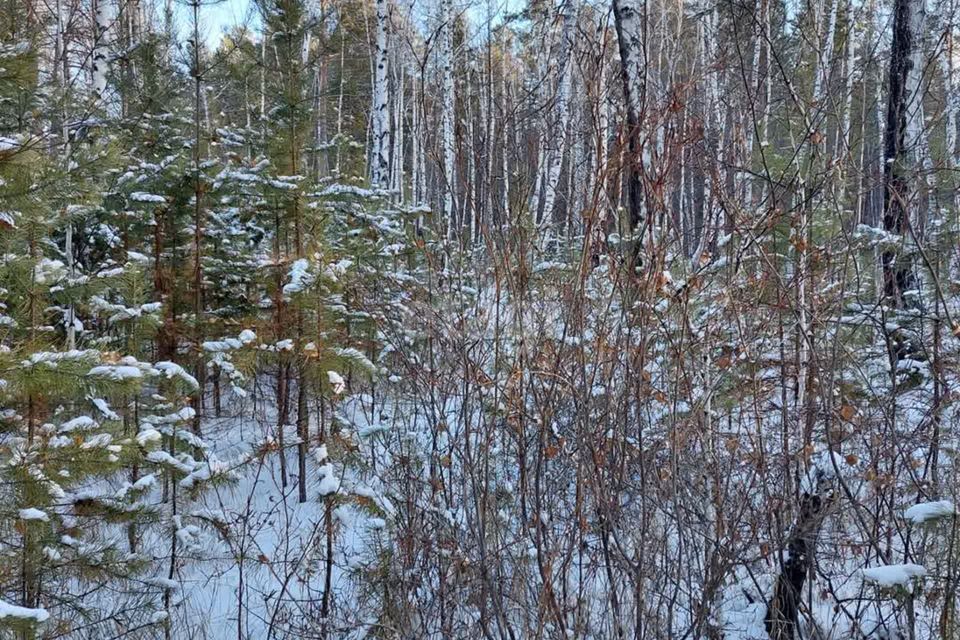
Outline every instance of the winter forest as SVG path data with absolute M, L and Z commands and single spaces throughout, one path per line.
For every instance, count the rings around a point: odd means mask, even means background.
M 0 0 L 0 638 L 248 640 L 960 640 L 960 254 L 960 0 Z

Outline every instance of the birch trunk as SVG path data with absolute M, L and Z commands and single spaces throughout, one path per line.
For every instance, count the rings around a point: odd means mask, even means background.
M 549 235 L 549 227 L 554 221 L 557 192 L 566 148 L 570 115 L 570 98 L 573 72 L 572 61 L 573 40 L 578 6 L 571 0 L 562 4 L 563 26 L 559 54 L 557 91 L 554 112 L 545 140 L 549 141 L 546 156 L 549 163 L 546 173 L 542 212 L 538 220 L 538 226 L 543 234 Z
M 371 183 L 375 188 L 386 189 L 390 187 L 390 135 L 389 82 L 388 69 L 389 61 L 388 42 L 389 0 L 376 0 L 376 35 L 374 71 L 373 101 L 371 113 L 372 137 L 372 147 L 370 173 Z
M 442 0 L 442 14 L 443 26 L 440 47 L 443 86 L 442 107 L 442 146 L 443 168 L 442 186 L 443 196 L 443 211 L 446 237 L 452 240 L 456 228 L 455 195 L 456 176 L 455 157 L 455 106 L 456 102 L 453 68 L 453 39 L 455 24 L 455 19 L 451 0 Z
M 105 95 L 109 70 L 108 55 L 108 32 L 111 18 L 108 11 L 107 0 L 94 0 L 93 10 L 94 20 L 94 38 L 91 69 L 92 87 L 95 101 L 99 104 L 103 101 Z
M 905 238 L 910 224 L 910 175 L 915 166 L 915 155 L 921 125 L 919 121 L 921 112 L 919 92 L 922 60 L 921 31 L 923 24 L 923 0 L 896 0 L 894 7 L 894 22 L 889 71 L 886 128 L 884 139 L 884 207 L 883 223 L 885 231 Z M 905 293 L 916 288 L 910 257 L 902 251 L 887 249 L 881 255 L 883 274 L 883 297 L 896 307 L 906 306 Z
M 646 90 L 646 69 L 644 63 L 644 45 L 643 33 L 645 17 L 642 4 L 637 0 L 613 0 L 613 8 L 621 65 L 621 77 L 626 107 L 626 132 L 628 143 L 626 162 L 628 171 L 627 184 L 627 227 L 633 246 L 631 260 L 636 261 L 643 243 L 642 233 L 643 217 L 643 196 L 641 178 L 641 133 L 640 129 Z

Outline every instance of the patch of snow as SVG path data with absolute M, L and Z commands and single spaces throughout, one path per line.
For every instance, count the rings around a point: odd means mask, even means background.
M 927 574 L 926 569 L 922 566 L 915 564 L 907 563 L 909 564 L 887 565 L 865 568 L 862 571 L 863 578 L 867 581 L 883 587 L 904 586 L 908 586 L 914 578 L 922 578 Z
M 184 381 L 190 388 L 194 390 L 199 388 L 199 383 L 193 376 L 188 373 L 178 364 L 168 361 L 162 361 L 154 364 L 154 368 L 161 372 L 167 379 L 171 379 L 177 377 Z
M 118 414 L 111 409 L 105 399 L 99 398 L 89 398 L 94 405 L 103 415 L 106 419 L 111 420 L 118 421 L 122 418 Z
M 111 380 L 118 381 L 133 379 L 138 379 L 142 377 L 142 372 L 138 367 L 126 365 L 103 365 L 94 367 L 89 371 L 87 375 L 93 377 L 103 377 Z
M 31 620 L 38 623 L 46 621 L 50 616 L 47 610 L 40 608 L 28 608 L 15 605 L 8 603 L 4 600 L 0 600 L 0 619 L 11 618 L 26 620 Z
M 337 492 L 340 484 L 334 473 L 333 465 L 329 463 L 326 463 L 319 468 L 320 479 L 319 490 L 321 496 L 326 496 Z
M 68 421 L 62 424 L 58 430 L 62 433 L 68 433 L 77 430 L 87 430 L 99 427 L 98 423 L 88 416 L 79 416 Z
M 904 516 L 915 524 L 919 524 L 931 520 L 955 514 L 955 508 L 953 503 L 948 500 L 942 500 L 916 504 L 905 510 Z
M 285 296 L 300 292 L 312 285 L 315 280 L 314 276 L 310 274 L 309 269 L 310 265 L 307 259 L 302 258 L 297 260 L 292 264 L 288 275 L 290 282 L 284 285 L 283 292 Z
M 158 442 L 162 440 L 162 436 L 159 431 L 152 428 L 145 428 L 138 433 L 136 437 L 138 444 L 142 447 L 151 442 Z
M 42 510 L 35 508 L 27 508 L 25 509 L 19 509 L 19 516 L 21 520 L 34 520 L 48 522 L 50 517 Z
M 345 381 L 339 373 L 335 371 L 328 371 L 327 374 L 329 382 L 335 394 L 339 395 L 343 393 L 345 389 Z
M 134 192 L 129 195 L 131 201 L 145 203 L 166 203 L 166 198 L 160 195 L 143 192 Z

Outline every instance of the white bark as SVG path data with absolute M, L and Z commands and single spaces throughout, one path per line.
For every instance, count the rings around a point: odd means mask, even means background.
M 613 12 L 620 56 L 621 78 L 626 105 L 626 133 L 627 143 L 622 151 L 627 169 L 625 196 L 627 214 L 625 230 L 629 237 L 628 250 L 631 262 L 635 262 L 642 252 L 646 227 L 643 190 L 640 163 L 646 163 L 648 154 L 642 141 L 644 124 L 643 103 L 646 99 L 647 75 L 645 62 L 647 58 L 643 15 L 647 5 L 641 0 L 613 0 Z
M 341 151 L 343 142 L 342 137 L 343 113 L 344 89 L 345 75 L 344 71 L 345 53 L 345 42 L 344 29 L 340 29 L 341 33 L 340 61 L 339 68 L 339 85 L 337 111 L 336 142 L 335 174 L 339 179 L 341 170 Z
M 761 54 L 764 45 L 763 30 L 763 0 L 758 1 L 760 18 L 757 25 L 752 61 L 750 81 L 747 93 L 747 99 L 756 101 L 759 91 L 758 78 L 759 80 Z M 754 151 L 756 140 L 755 130 L 756 122 L 751 120 L 746 120 L 748 129 L 745 133 L 745 145 L 744 160 L 746 168 L 752 170 Z M 744 203 L 753 206 L 752 197 L 752 181 L 747 175 L 742 178 L 742 192 L 738 190 L 738 195 Z M 746 117 L 750 117 L 749 112 Z
M 442 0 L 442 11 L 443 28 L 441 37 L 440 50 L 443 86 L 442 121 L 443 188 L 443 211 L 447 238 L 453 238 L 456 224 L 455 216 L 454 192 L 456 183 L 455 152 L 455 92 L 453 70 L 453 36 L 455 25 L 455 19 L 451 0 Z
M 487 72 L 481 85 L 480 110 L 480 117 L 483 130 L 483 150 L 484 154 L 483 167 L 483 177 L 481 209 L 486 214 L 481 225 L 482 229 L 489 226 L 494 208 L 493 193 L 494 151 L 493 152 L 494 132 L 492 109 L 494 88 L 493 83 L 493 70 L 487 64 L 485 68 Z M 487 38 L 487 47 L 492 46 L 491 36 L 488 29 Z
M 712 179 L 706 175 L 703 186 L 703 213 L 696 247 L 692 255 L 692 268 L 699 268 L 701 257 L 705 255 L 710 247 L 715 226 L 715 199 Z M 705 91 L 706 100 L 705 111 L 705 132 L 708 143 L 714 139 L 718 142 L 716 152 L 720 153 L 719 147 L 722 146 L 722 115 L 720 101 L 719 73 L 715 71 L 708 76 Z M 713 43 L 717 43 L 716 22 L 716 10 L 707 15 L 699 37 L 702 68 L 706 68 L 717 54 Z
M 855 23 L 852 17 L 852 0 L 846 0 L 845 7 L 845 12 L 847 23 L 847 31 L 845 43 L 844 99 L 844 105 L 839 124 L 835 154 L 838 157 L 849 152 L 850 144 L 850 135 L 852 105 L 854 68 L 856 57 Z
M 925 50 L 926 0 L 914 0 L 911 4 L 909 21 L 913 44 L 910 56 L 910 68 L 907 78 L 905 99 L 907 122 L 904 143 L 904 148 L 914 170 L 918 172 L 916 182 L 918 188 L 913 192 L 927 197 L 927 202 L 916 201 L 921 210 L 930 213 L 933 209 L 932 194 L 928 179 L 933 170 L 929 144 L 929 132 L 924 123 L 923 88 L 924 72 L 926 64 Z M 918 226 L 918 234 L 922 234 L 924 225 Z
M 93 10 L 94 24 L 94 37 L 91 68 L 92 88 L 95 100 L 100 101 L 104 98 L 107 85 L 107 77 L 109 72 L 108 49 L 109 44 L 108 37 L 111 18 L 108 5 L 108 0 L 94 0 Z
M 944 53 L 938 56 L 944 78 L 946 99 L 945 120 L 946 125 L 945 138 L 945 156 L 948 170 L 955 166 L 957 137 L 956 132 L 957 115 L 960 110 L 960 89 L 957 85 L 953 56 L 957 54 L 954 49 L 954 36 L 952 24 L 946 26 Z M 950 13 L 941 13 L 941 15 L 954 15 Z
M 267 39 L 264 35 L 261 40 L 260 81 L 260 120 L 264 123 L 266 120 L 266 83 L 265 79 L 266 67 L 266 45 Z
M 504 227 L 511 223 L 510 203 L 510 185 L 509 160 L 507 151 L 510 147 L 508 125 L 506 117 L 510 93 L 507 72 L 506 56 L 501 56 L 502 105 L 500 110 L 503 115 L 500 125 L 501 141 L 501 172 L 502 176 L 501 197 L 501 204 L 503 215 L 501 223 Z
M 471 96 L 472 79 L 475 75 L 475 70 L 471 69 L 467 72 L 464 90 L 465 96 L 463 103 L 465 121 L 464 125 L 466 173 L 463 208 L 465 218 L 463 226 L 465 230 L 469 232 L 469 240 L 471 244 L 476 243 L 477 239 L 477 205 L 476 201 L 477 151 L 475 144 L 476 138 L 476 117 Z
M 308 66 L 309 54 L 312 42 L 312 36 L 310 31 L 306 31 L 303 36 L 301 51 L 301 66 L 305 68 Z
M 957 115 L 960 110 L 960 88 L 957 83 L 953 57 L 956 53 L 954 46 L 954 31 L 952 20 L 954 13 L 954 0 L 949 0 L 941 10 L 940 16 L 950 16 L 950 22 L 944 26 L 945 32 L 944 52 L 938 56 L 943 74 L 946 99 L 944 119 L 946 128 L 944 142 L 945 149 L 944 156 L 945 169 L 949 172 L 953 172 L 956 166 L 957 134 L 956 136 Z M 960 205 L 960 191 L 954 189 L 950 205 L 956 210 Z
M 67 75 L 68 63 L 67 41 L 64 28 L 65 24 L 62 5 L 57 1 L 56 10 L 56 37 L 57 55 L 63 56 L 63 65 L 60 60 L 55 60 L 54 65 L 55 70 L 62 67 L 63 74 L 54 73 L 54 77 L 59 79 L 62 91 L 66 92 L 70 84 L 70 79 Z M 69 134 L 69 114 L 66 108 L 67 101 L 64 99 L 64 109 L 61 115 L 62 119 L 61 130 L 63 145 L 62 158 L 63 166 L 68 174 L 71 170 L 72 147 Z M 72 221 L 67 218 L 67 208 L 64 206 L 64 215 L 66 222 L 64 252 L 67 262 L 68 271 L 71 277 L 75 276 L 73 253 L 73 228 Z M 76 344 L 75 309 L 72 303 L 68 305 L 65 320 L 67 341 L 66 342 L 67 349 L 74 349 Z
M 396 63 L 396 88 L 394 100 L 394 115 L 393 144 L 391 174 L 391 189 L 395 194 L 395 202 L 403 204 L 403 163 L 404 157 L 403 153 L 405 108 L 404 97 L 405 71 L 402 65 Z
M 904 146 L 907 153 L 912 154 L 916 161 L 920 158 L 921 151 L 922 133 L 924 128 L 923 119 L 923 108 L 921 88 L 925 63 L 924 50 L 924 29 L 926 14 L 926 0 L 913 0 L 910 2 L 909 25 L 913 44 L 910 54 L 910 68 L 905 89 L 905 102 L 907 119 Z
M 823 110 L 823 103 L 824 93 L 828 86 L 832 67 L 837 15 L 839 0 L 831 0 L 830 5 L 830 12 L 828 18 L 827 30 L 825 41 L 822 46 L 816 53 L 818 64 L 814 80 L 814 99 L 819 110 Z
M 389 57 L 388 46 L 388 29 L 389 15 L 388 0 L 376 0 L 376 40 L 375 49 L 373 99 L 371 115 L 372 135 L 372 152 L 370 162 L 371 185 L 385 189 L 389 187 L 390 173 L 390 122 L 388 74 Z
M 870 218 L 871 224 L 877 224 L 882 214 L 883 190 L 883 177 L 885 166 L 885 151 L 883 141 L 885 137 L 885 119 L 884 110 L 886 103 L 883 97 L 883 88 L 885 81 L 882 65 L 876 64 L 876 74 L 874 85 L 874 100 L 875 116 L 877 124 L 877 153 L 876 157 L 877 175 L 877 185 L 873 206 L 874 211 Z M 871 11 L 874 22 L 874 37 L 883 32 L 884 24 L 881 12 L 877 6 L 876 2 L 871 2 Z M 878 276 L 876 280 L 878 287 L 882 287 L 882 278 Z M 879 267 L 879 259 L 877 263 Z
M 542 214 L 538 222 L 542 231 L 549 226 L 554 218 L 557 193 L 566 146 L 570 116 L 570 100 L 573 70 L 572 60 L 573 42 L 578 7 L 573 0 L 563 0 L 562 10 L 563 18 L 563 32 L 561 38 L 558 66 L 558 85 L 554 113 L 550 129 L 545 137 L 549 144 L 547 158 L 549 163 L 545 181 Z
M 421 158 L 422 154 L 421 145 L 420 105 L 418 91 L 418 80 L 413 75 L 411 101 L 412 105 L 411 114 L 411 177 L 412 197 L 415 205 L 422 205 L 424 190 L 422 186 L 423 178 L 421 171 Z
M 620 46 L 621 62 L 629 84 L 634 89 L 627 94 L 628 107 L 636 114 L 640 114 L 642 110 L 641 99 L 641 90 L 645 85 L 647 70 L 644 60 L 645 45 L 643 35 L 643 0 L 617 0 L 619 17 L 618 36 L 622 41 Z

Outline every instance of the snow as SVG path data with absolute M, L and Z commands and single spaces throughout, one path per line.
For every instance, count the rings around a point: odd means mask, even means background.
M 80 416 L 63 423 L 58 430 L 62 433 L 68 433 L 77 430 L 87 430 L 96 428 L 100 425 L 88 416 Z
M 3 600 L 0 600 L 0 619 L 12 618 L 24 620 L 30 620 L 34 622 L 39 623 L 46 621 L 50 616 L 48 610 L 41 608 L 27 608 L 11 604 Z
M 169 520 L 169 533 L 190 547 L 182 570 L 168 583 L 163 568 L 147 584 L 179 588 L 178 599 L 193 611 L 204 611 L 201 625 L 207 638 L 236 636 L 237 587 L 242 583 L 249 592 L 244 605 L 250 608 L 249 627 L 243 626 L 249 637 L 266 637 L 269 614 L 276 606 L 290 612 L 311 593 L 311 581 L 299 581 L 313 569 L 297 554 L 300 549 L 315 548 L 324 534 L 325 496 L 365 495 L 387 514 L 392 507 L 380 493 L 366 485 L 360 488 L 355 473 L 349 467 L 330 460 L 326 446 L 318 445 L 310 451 L 307 470 L 308 502 L 297 503 L 295 480 L 282 489 L 278 483 L 278 453 L 268 446 L 266 457 L 258 453 L 273 435 L 262 433 L 249 421 L 251 400 L 239 400 L 230 407 L 237 412 L 231 417 L 205 419 L 204 435 L 211 443 L 211 453 L 226 462 L 214 463 L 212 470 L 219 473 L 226 467 L 236 470 L 236 482 L 214 485 L 197 496 L 196 503 L 184 505 L 179 521 Z M 361 568 L 371 561 L 373 550 L 366 547 L 383 519 L 385 527 L 390 518 L 347 503 L 336 507 L 335 565 L 332 580 L 339 601 L 351 606 L 354 590 L 346 568 Z M 232 541 L 244 540 L 256 560 L 239 569 Z M 161 499 L 162 483 L 157 482 L 148 496 L 136 498 L 144 502 Z M 272 406 L 261 415 L 266 424 L 275 424 L 276 412 Z M 285 588 L 283 577 L 291 570 L 297 574 Z M 255 597 L 253 593 L 275 594 L 270 601 Z M 230 541 L 220 537 L 219 530 L 232 532 Z M 163 464 L 171 463 L 165 456 L 152 456 Z M 176 461 L 194 467 L 191 461 L 179 456 Z M 350 398 L 338 400 L 339 405 L 352 402 Z M 194 472 L 207 467 L 200 461 Z M 189 556 L 199 553 L 200 563 Z M 165 547 L 153 552 L 163 554 Z M 218 577 L 211 581 L 211 571 Z
M 812 495 L 823 491 L 835 478 L 837 469 L 842 471 L 849 468 L 843 456 L 834 451 L 822 451 L 812 457 L 810 466 L 801 481 L 800 487 L 801 491 Z
M 142 423 L 150 425 L 163 425 L 186 422 L 195 416 L 195 412 L 192 407 L 183 407 L 174 412 L 164 415 L 153 415 L 142 417 Z
M 345 274 L 349 268 L 353 265 L 354 261 L 348 258 L 342 258 L 336 262 L 327 265 L 325 269 L 325 275 L 333 281 L 337 281 L 339 277 Z
M 62 261 L 45 258 L 41 258 L 36 265 L 34 269 L 34 278 L 38 284 L 48 284 L 54 282 L 64 275 L 66 270 L 66 266 Z
M 237 349 L 243 346 L 243 343 L 236 339 L 232 338 L 224 338 L 226 339 L 215 341 L 206 341 L 201 344 L 203 350 L 209 353 L 221 353 Z
M 145 580 L 146 583 L 151 586 L 157 587 L 164 591 L 178 591 L 180 586 L 175 580 L 161 577 L 153 577 Z
M 130 491 L 139 492 L 143 492 L 157 484 L 156 476 L 153 474 L 149 474 L 144 476 L 133 483 L 125 482 L 123 486 L 116 491 L 114 498 L 123 500 L 128 495 Z
M 163 374 L 167 379 L 178 378 L 185 382 L 189 388 L 194 390 L 199 388 L 199 384 L 195 377 L 186 372 L 183 367 L 173 362 L 167 361 L 162 361 L 154 364 L 154 368 Z
M 101 398 L 91 398 L 90 400 L 106 419 L 115 421 L 119 421 L 121 418 L 117 413 L 112 410 L 106 400 Z
M 12 228 L 16 228 L 16 220 L 22 215 L 17 211 L 0 211 L 0 222 Z M 0 188 L 4 185 L 0 183 Z
M 162 441 L 162 434 L 158 431 L 152 428 L 146 428 L 139 431 L 136 437 L 138 443 L 142 448 L 151 442 L 158 442 Z
M 332 464 L 328 462 L 319 468 L 320 481 L 318 489 L 321 496 L 326 496 L 337 492 L 340 485 L 340 481 L 336 478 Z
M 293 180 L 294 176 L 289 176 L 284 179 L 270 179 L 264 181 L 268 184 L 272 187 L 281 190 L 292 190 L 297 188 L 296 182 L 287 180 Z
M 166 203 L 166 198 L 160 195 L 143 192 L 134 192 L 130 194 L 130 199 L 135 202 L 148 203 Z
M 6 152 L 14 150 L 18 148 L 20 144 L 17 140 L 4 136 L 0 136 L 0 152 Z
M 362 438 L 367 438 L 377 434 L 387 432 L 390 428 L 388 424 L 384 423 L 373 423 L 360 427 L 356 433 Z
M 132 489 L 139 491 L 143 490 L 156 484 L 157 483 L 155 475 L 149 474 L 139 479 L 131 485 Z
M 366 189 L 350 185 L 338 184 L 333 184 L 325 188 L 317 194 L 320 197 L 329 197 L 347 195 L 363 198 L 369 198 L 381 195 L 385 192 L 377 190 Z
M 227 465 L 212 457 L 204 462 L 197 463 L 196 468 L 180 481 L 179 485 L 186 489 L 190 489 L 197 485 L 197 483 L 209 480 L 218 474 L 224 474 L 228 472 Z
M 21 367 L 26 368 L 37 366 L 44 366 L 50 368 L 56 368 L 61 362 L 76 362 L 90 360 L 99 358 L 100 354 L 94 350 L 70 350 L 59 352 L 38 352 L 32 353 L 28 359 L 21 361 Z
M 171 455 L 165 451 L 150 451 L 146 456 L 146 459 L 154 464 L 168 466 L 184 474 L 189 474 L 194 471 L 194 466 L 179 459 Z
M 91 377 L 103 377 L 115 381 L 121 381 L 141 378 L 143 374 L 138 367 L 126 365 L 104 365 L 94 367 L 86 374 Z
M 562 262 L 554 261 L 545 261 L 535 265 L 533 268 L 533 273 L 539 273 L 554 270 L 565 270 L 569 266 Z
M 289 282 L 283 286 L 283 292 L 285 296 L 300 292 L 312 285 L 316 278 L 309 273 L 310 264 L 308 260 L 302 258 L 297 260 L 292 264 L 288 274 Z
M 158 302 L 148 303 L 135 307 L 127 307 L 121 304 L 115 304 L 111 303 L 99 296 L 93 296 L 91 299 L 91 306 L 96 313 L 108 314 L 108 323 L 112 324 L 116 322 L 132 319 L 139 318 L 145 315 L 157 313 L 162 307 L 162 303 Z M 123 274 L 122 268 L 116 275 Z M 100 277 L 105 274 L 101 271 Z
M 941 500 L 924 503 L 918 503 L 905 510 L 904 515 L 906 519 L 910 520 L 915 524 L 919 524 L 931 520 L 955 514 L 955 508 L 953 503 L 948 500 Z
M 112 435 L 108 433 L 101 433 L 93 436 L 82 443 L 81 449 L 87 450 L 95 448 L 99 448 L 108 447 L 112 441 Z
M 328 452 L 327 448 L 325 444 L 321 444 L 314 452 L 314 456 L 318 463 L 323 463 L 328 457 Z
M 339 395 L 343 393 L 345 389 L 345 381 L 339 373 L 331 370 L 327 372 L 328 380 L 335 394 Z
M 41 510 L 36 508 L 19 509 L 19 517 L 23 520 L 32 520 L 48 522 L 49 518 L 48 514 Z
M 360 351 L 351 347 L 347 348 L 334 348 L 333 351 L 336 355 L 344 359 L 349 360 L 351 364 L 357 365 L 364 369 L 369 375 L 376 375 L 376 366 Z
M 878 585 L 882 587 L 905 586 L 910 585 L 913 579 L 924 577 L 927 572 L 923 566 L 908 563 L 908 564 L 885 565 L 867 568 L 862 569 L 862 573 L 864 580 Z

